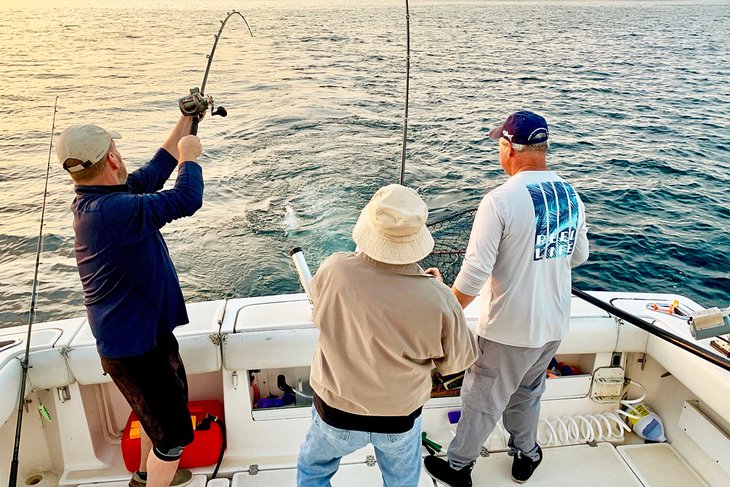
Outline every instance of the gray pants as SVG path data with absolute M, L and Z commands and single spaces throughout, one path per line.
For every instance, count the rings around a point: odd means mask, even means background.
M 479 456 L 481 448 L 501 416 L 506 430 L 510 433 L 509 446 L 512 451 L 518 450 L 533 460 L 538 460 L 536 440 L 540 409 L 540 399 L 545 387 L 546 370 L 561 341 L 550 342 L 539 348 L 527 348 L 504 345 L 478 337 L 480 354 L 476 362 L 467 370 L 461 391 L 462 410 L 455 437 L 448 449 L 448 458 L 452 468 L 459 469 L 471 463 Z

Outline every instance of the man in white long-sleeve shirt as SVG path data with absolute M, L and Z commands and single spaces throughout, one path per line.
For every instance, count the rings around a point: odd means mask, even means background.
M 571 297 L 571 268 L 585 261 L 589 253 L 584 205 L 575 190 L 546 165 L 549 133 L 545 118 L 528 111 L 519 111 L 509 116 L 505 123 L 490 132 L 490 137 L 499 140 L 499 157 L 501 166 L 510 177 L 507 182 L 486 194 L 477 211 L 464 261 L 452 289 L 463 308 L 481 293 L 482 300 L 478 334 L 480 354 L 473 366 L 467 370 L 461 393 L 463 407 L 455 438 L 448 448 L 448 461 L 435 457 L 427 457 L 425 463 L 428 473 L 439 482 L 450 487 L 471 487 L 471 471 L 485 441 L 501 416 L 510 435 L 509 445 L 513 454 L 512 479 L 519 483 L 526 482 L 542 459 L 542 452 L 536 441 L 541 396 L 545 387 L 545 370 L 568 331 Z

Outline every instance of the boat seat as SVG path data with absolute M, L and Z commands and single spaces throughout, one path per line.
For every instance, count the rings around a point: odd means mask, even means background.
M 26 397 L 35 390 L 59 387 L 71 384 L 74 379 L 68 368 L 64 355 L 64 351 L 84 321 L 84 319 L 70 319 L 66 320 L 33 325 L 29 361 L 28 377 L 25 390 Z M 27 334 L 26 326 L 3 329 L 0 335 L 0 343 L 6 343 L 0 350 L 0 379 L 5 393 L 0 396 L 0 423 L 4 423 L 17 408 L 22 374 L 21 362 L 25 354 Z
M 6 423 L 11 416 L 17 410 L 19 401 L 18 398 L 20 388 L 22 373 L 21 362 L 14 357 L 10 357 L 2 363 L 2 357 L 0 354 L 0 384 L 3 384 L 3 394 L 0 394 L 0 428 Z
M 571 302 L 571 314 L 569 334 L 562 342 L 557 353 L 564 354 L 626 352 L 645 352 L 647 344 L 648 336 L 647 332 L 633 325 L 617 320 L 605 311 L 574 296 Z
M 312 324 L 311 313 L 311 306 L 305 294 L 295 294 L 243 299 L 229 301 L 224 322 L 221 328 L 221 334 L 225 336 L 223 343 L 223 367 L 229 370 L 245 370 L 310 366 L 320 331 Z
M 221 366 L 221 352 L 218 343 L 219 330 L 218 317 L 224 304 L 223 300 L 209 302 L 188 304 L 187 309 L 190 322 L 186 325 L 177 327 L 174 332 L 180 346 L 180 354 L 183 360 L 187 375 L 218 371 Z M 96 347 L 96 343 L 87 322 L 81 329 L 72 342 L 67 354 L 69 367 L 73 375 L 79 383 L 84 385 L 110 382 L 111 378 L 103 372 Z
M 30 366 L 28 373 L 30 390 L 49 389 L 71 385 L 75 379 L 68 366 L 65 355 L 73 339 L 86 322 L 86 318 L 76 318 L 48 323 L 43 325 L 49 327 L 46 332 L 60 332 L 51 347 L 31 351 L 29 362 Z M 33 339 L 35 341 L 35 329 Z M 35 348 L 35 342 L 32 347 Z

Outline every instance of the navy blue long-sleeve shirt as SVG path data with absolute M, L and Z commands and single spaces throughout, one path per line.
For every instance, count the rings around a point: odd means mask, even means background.
M 178 326 L 189 322 L 178 278 L 166 245 L 159 229 L 173 220 L 194 214 L 202 205 L 203 187 L 202 168 L 196 163 L 187 161 L 181 165 L 173 189 L 160 191 L 177 165 L 176 158 L 161 148 L 146 165 L 130 174 L 125 185 L 75 186 L 76 197 L 73 203 L 76 259 L 83 287 L 88 318 L 101 355 L 108 358 L 118 358 L 142 354 L 153 350 L 158 334 L 171 331 Z

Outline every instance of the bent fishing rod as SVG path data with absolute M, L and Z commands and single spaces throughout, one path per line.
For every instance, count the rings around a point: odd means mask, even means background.
M 239 11 L 234 10 L 227 13 L 226 19 L 220 21 L 221 25 L 217 34 L 213 35 L 215 39 L 210 53 L 207 57 L 207 63 L 202 82 L 200 88 L 197 87 L 190 89 L 190 94 L 178 100 L 179 107 L 182 113 L 193 118 L 191 130 L 191 135 L 197 135 L 198 125 L 209 107 L 211 110 L 211 115 L 217 115 L 223 117 L 227 117 L 227 110 L 222 106 L 215 107 L 212 95 L 205 95 L 205 89 L 211 66 L 218 42 L 226 24 L 231 17 L 237 15 L 242 18 L 252 38 L 253 34 L 248 23 L 245 18 Z
M 25 389 L 29 366 L 29 358 L 32 328 L 35 320 L 37 297 L 38 277 L 40 262 L 40 258 L 43 248 L 43 229 L 48 190 L 48 184 L 50 171 L 52 147 L 53 147 L 53 138 L 55 130 L 55 121 L 57 110 L 58 95 L 54 102 L 54 108 L 49 146 L 40 222 L 36 254 L 34 274 L 32 286 L 31 301 L 27 329 L 27 333 L 25 350 L 21 365 L 22 370 L 20 386 L 16 428 L 13 453 L 10 470 L 9 479 L 9 487 L 16 487 L 17 477 L 18 473 L 20 440 L 25 402 Z

